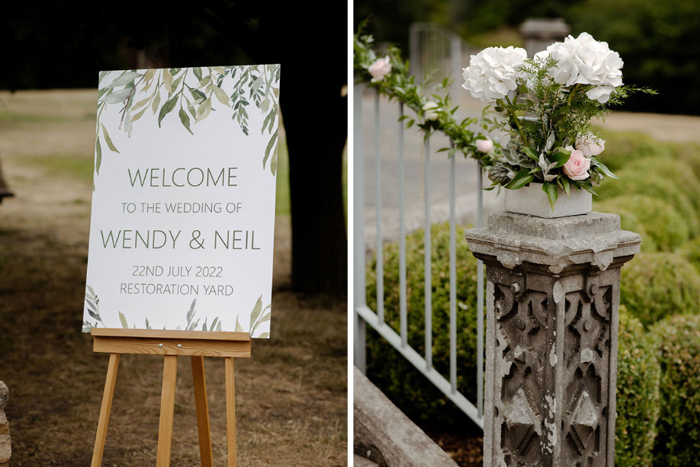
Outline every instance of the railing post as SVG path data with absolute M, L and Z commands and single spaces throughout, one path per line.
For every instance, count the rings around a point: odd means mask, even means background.
M 461 46 L 462 40 L 458 35 L 453 33 L 450 38 L 450 64 L 451 74 L 450 78 L 452 79 L 451 92 L 453 97 L 461 96 L 461 92 L 462 71 L 461 67 L 462 57 Z M 458 102 L 453 102 L 453 106 L 458 104 Z
M 640 235 L 620 230 L 618 215 L 592 212 L 584 215 L 548 219 L 506 212 L 497 212 L 490 215 L 487 228 L 467 230 L 466 237 L 473 255 L 485 262 L 487 282 L 486 373 L 484 431 L 484 467 L 515 465 L 554 467 L 580 465 L 606 467 L 614 467 L 618 313 L 621 266 L 639 252 Z
M 366 323 L 357 312 L 358 308 L 365 306 L 366 301 L 365 278 L 365 227 L 364 216 L 365 212 L 364 173 L 363 130 L 362 114 L 363 85 L 354 85 L 354 127 L 353 144 L 354 148 L 353 161 L 353 171 L 354 205 L 353 220 L 354 224 L 353 235 L 354 257 L 353 261 L 354 271 L 353 313 L 354 319 L 354 364 L 364 373 L 366 369 Z

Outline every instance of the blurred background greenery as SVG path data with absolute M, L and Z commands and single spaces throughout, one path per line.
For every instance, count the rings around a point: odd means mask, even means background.
M 447 26 L 477 47 L 523 45 L 518 26 L 530 17 L 552 18 L 561 17 L 570 25 L 573 36 L 585 31 L 598 40 L 607 41 L 612 49 L 619 52 L 625 63 L 623 74 L 625 83 L 654 88 L 659 92 L 659 97 L 637 96 L 624 105 L 623 110 L 696 115 L 700 115 L 700 88 L 697 84 L 700 66 L 700 3 L 696 0 L 500 0 L 355 0 L 355 24 L 369 17 L 368 31 L 374 35 L 377 41 L 394 43 L 408 51 L 408 29 L 414 21 L 430 21 Z

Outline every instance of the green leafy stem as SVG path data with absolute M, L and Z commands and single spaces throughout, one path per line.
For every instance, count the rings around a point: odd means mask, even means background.
M 421 120 L 417 126 L 423 130 L 426 138 L 434 131 L 440 131 L 450 139 L 450 147 L 444 148 L 438 152 L 447 151 L 450 158 L 458 151 L 466 157 L 474 158 L 484 167 L 490 167 L 493 162 L 493 154 L 479 152 L 475 142 L 480 139 L 486 139 L 486 136 L 471 131 L 467 128 L 479 121 L 474 118 L 466 118 L 460 121 L 454 117 L 458 107 L 453 107 L 449 93 L 450 80 L 446 78 L 436 86 L 436 92 L 426 95 L 421 85 L 416 84 L 415 77 L 409 75 L 409 62 L 402 59 L 400 50 L 394 46 L 389 46 L 387 54 L 391 64 L 391 72 L 378 81 L 372 83 L 372 76 L 369 72 L 369 68 L 378 58 L 373 48 L 374 39 L 371 35 L 361 34 L 366 23 L 362 23 L 354 37 L 354 71 L 357 81 L 375 90 L 380 94 L 404 104 L 415 112 Z M 427 111 L 422 108 L 431 101 L 438 105 L 429 111 L 437 113 L 437 119 L 426 120 Z M 407 129 L 414 125 L 415 119 L 404 115 L 400 120 L 406 121 Z M 487 130 L 485 124 L 479 124 L 483 129 Z

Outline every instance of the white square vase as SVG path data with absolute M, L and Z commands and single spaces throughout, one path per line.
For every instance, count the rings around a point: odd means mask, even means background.
M 530 215 L 545 218 L 554 218 L 586 214 L 590 212 L 592 208 L 592 194 L 584 189 L 578 190 L 574 187 L 571 188 L 569 197 L 560 187 L 558 194 L 558 199 L 554 206 L 554 210 L 551 209 L 548 197 L 542 189 L 542 184 L 536 183 L 531 183 L 527 186 L 516 190 L 505 189 L 505 203 L 506 211 L 514 213 Z

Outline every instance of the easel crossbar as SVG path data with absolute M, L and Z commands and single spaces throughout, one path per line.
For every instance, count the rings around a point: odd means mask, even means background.
M 102 353 L 119 354 L 143 354 L 150 355 L 183 356 L 230 357 L 245 358 L 251 356 L 251 341 L 248 333 L 238 333 L 187 331 L 124 330 L 116 329 L 100 329 L 96 328 L 91 331 L 94 338 L 93 351 Z M 213 341 L 209 337 L 214 337 Z

